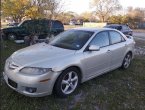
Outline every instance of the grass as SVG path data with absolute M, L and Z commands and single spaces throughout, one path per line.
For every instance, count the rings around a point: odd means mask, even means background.
M 76 92 L 67 98 L 63 99 L 60 99 L 52 95 L 39 98 L 32 98 L 24 96 L 10 89 L 3 81 L 1 76 L 1 83 L 0 87 L 1 95 L 0 101 L 1 103 L 1 107 L 0 105 L 1 110 L 145 110 L 145 71 L 145 56 L 139 57 L 141 56 L 136 56 L 131 65 L 127 70 L 123 70 L 119 69 L 116 70 L 103 75 L 86 82 L 80 85 Z M 5 42 L 6 47 L 4 51 L 2 51 L 3 59 L 3 61 L 2 66 L 3 66 L 5 59 L 9 56 L 16 50 L 25 46 L 24 45 L 16 44 L 15 44 L 11 42 Z M 136 41 L 137 46 L 141 46 L 140 42 Z M 141 44 L 145 46 L 145 42 Z
M 141 40 L 135 39 L 136 43 L 136 46 L 141 47 L 145 47 L 145 40 Z

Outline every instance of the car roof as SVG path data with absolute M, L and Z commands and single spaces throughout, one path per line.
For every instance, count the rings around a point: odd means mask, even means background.
M 95 28 L 89 27 L 91 28 L 87 27 L 88 28 L 84 27 L 79 27 L 81 28 L 73 28 L 74 30 L 78 30 L 87 31 L 96 32 L 108 30 L 115 30 L 116 32 L 116 29 L 106 28 Z
M 108 26 L 128 26 L 124 24 L 107 24 L 109 25 L 105 25 Z

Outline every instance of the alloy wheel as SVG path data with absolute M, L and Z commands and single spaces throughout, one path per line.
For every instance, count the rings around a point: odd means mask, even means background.
M 15 40 L 16 36 L 14 34 L 10 34 L 9 36 L 8 34 L 8 39 L 11 40 Z
M 61 89 L 63 93 L 67 95 L 68 94 L 72 93 L 76 88 L 78 83 L 78 76 L 76 72 L 72 71 L 68 73 L 63 77 L 63 79 L 61 83 Z
M 128 68 L 131 62 L 131 55 L 129 54 L 127 54 L 124 60 L 124 65 L 123 63 L 124 68 Z

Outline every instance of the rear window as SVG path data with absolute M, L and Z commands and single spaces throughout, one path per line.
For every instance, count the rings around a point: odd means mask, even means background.
M 105 26 L 105 28 L 110 28 L 120 30 L 122 29 L 122 26 Z

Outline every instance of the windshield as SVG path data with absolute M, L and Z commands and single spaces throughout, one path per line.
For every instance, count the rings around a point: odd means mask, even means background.
M 22 22 L 21 22 L 17 25 L 18 27 L 22 25 L 24 22 L 23 20 Z
M 24 27 L 33 22 L 30 20 L 25 20 L 21 22 L 18 24 L 18 28 L 20 26 L 24 26 Z
M 74 50 L 78 50 L 82 48 L 88 40 L 93 34 L 94 32 L 87 31 L 77 30 L 69 30 L 67 31 L 66 31 L 60 34 L 56 37 L 57 38 L 53 40 L 50 44 L 50 45 L 62 48 Z

